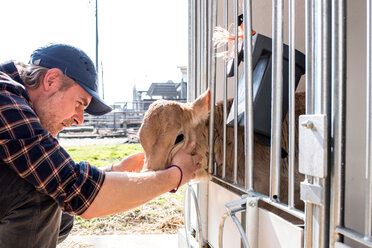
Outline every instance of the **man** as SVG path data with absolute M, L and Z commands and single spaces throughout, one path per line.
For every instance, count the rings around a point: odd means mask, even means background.
M 195 177 L 195 171 L 200 168 L 199 163 L 202 158 L 198 155 L 191 155 L 196 144 L 191 143 L 185 151 L 178 152 L 171 163 L 177 165 L 161 171 L 140 173 L 144 160 L 144 153 L 137 153 L 124 159 L 119 163 L 101 170 L 85 162 L 75 163 L 54 137 L 65 127 L 82 124 L 84 111 L 93 115 L 102 115 L 112 110 L 97 95 L 97 75 L 92 61 L 84 52 L 72 46 L 61 44 L 53 44 L 34 51 L 28 65 L 10 62 L 0 66 L 0 247 L 54 247 L 67 236 L 72 227 L 73 219 L 71 215 L 78 215 L 87 219 L 125 211 L 142 204 L 159 195 L 174 189 Z M 61 214 L 61 210 L 70 214 Z

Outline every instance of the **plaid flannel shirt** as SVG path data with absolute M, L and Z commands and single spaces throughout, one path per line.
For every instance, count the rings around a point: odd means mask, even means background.
M 46 130 L 42 128 L 40 121 L 33 109 L 29 97 L 16 68 L 13 62 L 0 65 L 0 70 L 11 77 L 7 79 L 4 74 L 0 74 L 0 166 L 8 166 L 15 171 L 18 175 L 26 180 L 30 183 L 39 191 L 49 195 L 56 200 L 61 208 L 70 213 L 78 215 L 83 213 L 92 203 L 103 183 L 105 175 L 102 171 L 86 162 L 75 163 L 66 151 L 61 147 L 56 139 Z

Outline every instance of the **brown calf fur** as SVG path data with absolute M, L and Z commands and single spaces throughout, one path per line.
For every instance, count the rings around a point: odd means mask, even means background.
M 197 179 L 209 178 L 206 170 L 207 166 L 208 152 L 209 100 L 209 91 L 207 91 L 192 103 L 179 103 L 174 101 L 160 100 L 153 103 L 150 107 L 145 116 L 139 132 L 140 141 L 145 153 L 145 170 L 155 170 L 164 169 L 166 165 L 170 165 L 173 155 L 179 150 L 185 148 L 190 141 L 196 141 L 196 147 L 195 152 L 202 155 L 202 168 L 197 174 Z M 254 140 L 254 190 L 262 194 L 268 195 L 270 182 L 270 147 L 263 145 L 256 137 Z M 214 159 L 217 166 L 216 175 L 221 176 L 223 156 L 223 102 L 218 102 L 215 107 L 214 138 Z M 227 126 L 226 179 L 231 182 L 233 178 L 234 148 L 233 127 Z M 238 183 L 244 186 L 244 127 L 238 127 Z M 287 202 L 288 180 L 287 181 L 288 169 L 288 159 L 283 157 L 281 169 L 281 184 L 280 197 L 281 202 Z M 295 207 L 298 209 L 303 209 L 303 203 L 300 199 L 299 192 L 299 183 L 303 180 L 303 176 L 298 172 L 298 163 L 297 140 L 296 138 L 295 165 Z M 298 125 L 297 121 L 299 115 L 304 114 L 305 106 L 305 92 L 296 93 L 295 99 L 296 105 L 296 134 Z M 288 113 L 282 125 L 282 148 L 287 150 L 288 132 Z M 229 99 L 227 109 L 229 110 L 233 101 Z

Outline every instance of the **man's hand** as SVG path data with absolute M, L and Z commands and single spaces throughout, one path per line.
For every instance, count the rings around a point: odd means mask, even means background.
M 194 154 L 195 146 L 196 148 L 196 143 L 192 141 L 187 146 L 185 150 L 181 150 L 177 152 L 173 158 L 172 163 L 173 164 L 177 165 L 182 169 L 183 173 L 183 178 L 181 184 L 181 185 L 191 180 L 195 177 L 196 171 L 200 169 L 201 168 L 200 163 L 202 158 L 199 154 Z
M 114 172 L 141 172 L 141 171 L 143 167 L 145 158 L 145 154 L 142 152 L 136 152 L 138 153 L 131 154 L 131 155 L 124 158 L 118 163 L 111 165 L 113 166 L 110 165 L 103 170 L 107 172 L 109 172 L 107 171 Z

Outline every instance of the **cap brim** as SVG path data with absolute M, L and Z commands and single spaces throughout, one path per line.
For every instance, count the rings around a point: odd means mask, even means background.
M 112 111 L 112 108 L 105 103 L 99 96 L 96 92 L 88 88 L 81 84 L 78 84 L 82 86 L 84 90 L 88 92 L 92 97 L 91 101 L 87 108 L 85 110 L 88 114 L 95 115 L 103 115 L 108 113 Z

